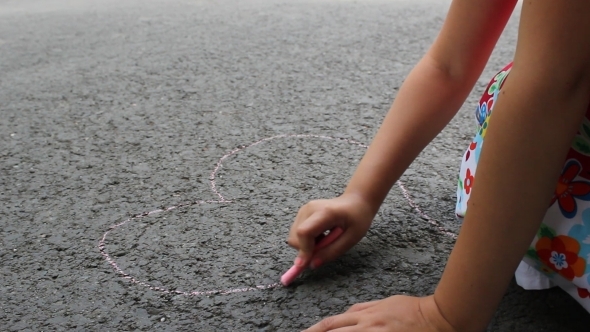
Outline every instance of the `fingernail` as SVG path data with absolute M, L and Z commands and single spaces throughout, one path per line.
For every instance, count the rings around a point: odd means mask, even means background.
M 303 260 L 299 257 L 297 257 L 294 261 L 294 265 L 302 267 L 300 266 L 303 266 Z
M 314 269 L 318 268 L 319 267 L 323 264 L 323 262 L 320 258 L 316 258 L 312 260 L 311 264 L 311 268 Z

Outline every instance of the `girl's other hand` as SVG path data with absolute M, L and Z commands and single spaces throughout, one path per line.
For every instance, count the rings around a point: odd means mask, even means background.
M 326 262 L 334 260 L 352 247 L 362 239 L 370 226 L 375 213 L 369 203 L 364 200 L 361 196 L 353 194 L 344 194 L 336 198 L 327 200 L 317 200 L 309 202 L 300 209 L 290 230 L 287 244 L 300 251 L 294 265 L 307 266 L 311 264 L 311 268 L 316 268 Z M 326 231 L 338 227 L 343 229 L 343 234 L 325 248 L 314 253 L 315 239 Z
M 325 332 L 329 331 L 366 332 L 454 332 L 456 331 L 441 314 L 437 306 L 433 296 L 423 297 L 422 298 L 405 296 L 394 296 L 381 300 L 357 304 L 344 313 L 339 315 L 326 318 L 308 329 L 304 332 Z

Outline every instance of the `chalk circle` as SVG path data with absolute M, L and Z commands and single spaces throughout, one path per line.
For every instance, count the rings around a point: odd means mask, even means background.
M 327 140 L 345 143 L 364 148 L 368 148 L 365 144 L 349 139 L 318 135 L 295 135 L 280 135 L 262 139 L 250 144 L 241 146 L 229 152 L 221 157 L 210 174 L 210 187 L 213 192 L 218 198 L 218 200 L 197 200 L 147 212 L 137 214 L 117 224 L 111 226 L 103 235 L 98 244 L 99 251 L 103 257 L 114 270 L 117 274 L 131 282 L 161 293 L 188 296 L 221 295 L 279 288 L 283 286 L 279 282 L 247 287 L 234 288 L 211 290 L 199 290 L 185 291 L 157 285 L 153 282 L 144 281 L 122 269 L 119 265 L 116 260 L 107 250 L 107 240 L 109 233 L 129 223 L 154 216 L 161 216 L 172 211 L 194 207 L 209 205 L 213 206 L 231 204 L 232 200 L 227 200 L 220 192 L 216 183 L 217 174 L 223 166 L 223 162 L 230 157 L 255 146 L 278 139 L 314 139 Z M 415 211 L 425 219 L 442 234 L 456 239 L 456 235 L 442 227 L 437 221 L 427 216 L 411 198 L 408 191 L 400 181 L 396 182 L 400 188 L 404 197 Z

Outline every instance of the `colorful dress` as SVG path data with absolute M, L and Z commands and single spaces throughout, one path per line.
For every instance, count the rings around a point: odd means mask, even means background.
M 536 235 L 515 274 L 517 283 L 525 289 L 543 289 L 555 286 L 559 286 L 577 300 L 590 313 L 590 119 L 590 106 L 569 151 L 548 210 Z M 513 65 L 509 64 L 496 75 L 489 84 L 476 109 L 477 133 L 464 155 L 460 170 L 457 193 L 456 215 L 463 219 L 467 210 L 467 205 L 475 178 L 476 170 L 494 103 Z

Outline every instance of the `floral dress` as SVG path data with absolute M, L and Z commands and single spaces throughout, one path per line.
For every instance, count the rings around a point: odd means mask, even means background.
M 590 119 L 590 107 L 589 107 L 569 151 L 547 212 L 537 233 L 515 274 L 517 283 L 525 289 L 541 289 L 559 286 L 577 300 L 590 313 Z M 476 170 L 494 103 L 513 65 L 509 64 L 496 75 L 489 84 L 476 109 L 477 133 L 464 155 L 461 166 L 458 183 L 456 213 L 459 218 L 463 218 L 467 210 L 467 205 L 475 178 Z

